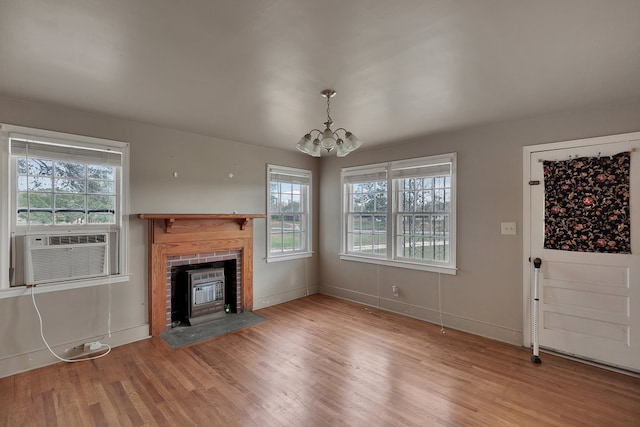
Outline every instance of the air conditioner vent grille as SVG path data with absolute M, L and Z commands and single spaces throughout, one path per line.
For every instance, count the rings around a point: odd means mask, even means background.
M 33 235 L 27 236 L 25 243 L 25 284 L 42 284 L 62 281 L 104 276 L 108 275 L 109 257 L 109 236 L 106 232 L 98 234 Z
M 91 235 L 67 235 L 49 236 L 49 246 L 66 245 L 76 245 L 80 244 L 101 243 L 106 243 L 106 234 L 95 234 Z
M 33 275 L 33 283 L 105 275 L 105 257 L 106 255 L 105 246 L 90 246 L 92 247 L 80 248 L 66 247 L 51 248 L 44 250 L 32 250 Z

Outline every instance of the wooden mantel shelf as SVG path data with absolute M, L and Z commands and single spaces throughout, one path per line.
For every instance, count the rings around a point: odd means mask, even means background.
M 167 297 L 167 257 L 210 252 L 236 250 L 241 251 L 241 276 L 242 311 L 251 311 L 253 307 L 253 219 L 267 217 L 262 214 L 178 214 L 144 213 L 137 216 L 148 221 L 149 269 L 149 313 L 150 335 L 158 335 L 166 329 Z
M 152 220 L 165 220 L 165 229 L 166 233 L 171 233 L 173 227 L 177 220 L 206 220 L 210 219 L 217 220 L 234 220 L 240 224 L 241 230 L 245 230 L 246 227 L 252 219 L 261 218 L 265 218 L 267 215 L 259 214 L 153 214 L 149 213 L 145 214 L 138 214 L 138 218 Z

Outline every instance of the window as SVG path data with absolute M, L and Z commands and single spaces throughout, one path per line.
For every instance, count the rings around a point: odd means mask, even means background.
M 343 176 L 347 198 L 346 220 L 347 224 L 347 244 L 348 252 L 370 256 L 386 257 L 387 249 L 387 222 L 388 214 L 387 177 L 385 168 L 375 167 L 362 170 L 358 168 Z
M 15 253 L 23 245 L 19 243 L 24 236 L 37 235 L 51 236 L 72 234 L 89 235 L 93 233 L 107 233 L 109 237 L 109 255 L 108 270 L 109 282 L 122 281 L 127 278 L 113 280 L 113 276 L 125 276 L 127 269 L 126 257 L 127 227 L 126 213 L 128 204 L 128 144 L 120 142 L 71 135 L 7 125 L 3 125 L 1 138 L 4 143 L 2 160 L 10 174 L 3 188 L 2 219 L 11 231 L 11 237 L 7 236 L 3 227 L 2 238 L 9 242 L 11 253 L 21 259 L 22 253 Z M 16 267 L 18 275 L 12 275 L 11 286 L 19 286 L 24 283 L 19 280 L 25 273 L 20 262 Z M 65 288 L 98 284 L 100 279 L 87 280 L 83 283 L 76 283 Z M 0 253 L 3 266 L 8 256 L 4 244 Z M 10 287 L 4 282 L 0 282 L 0 290 Z
M 455 272 L 455 153 L 443 155 L 342 169 L 344 207 L 343 212 L 344 236 L 342 259 L 372 262 L 450 273 Z
M 268 195 L 267 236 L 267 261 L 276 261 L 311 256 L 311 233 L 310 229 L 311 219 L 310 211 L 311 189 L 311 171 L 267 164 Z
M 11 140 L 11 147 L 16 163 L 16 227 L 31 226 L 62 226 L 86 224 L 116 224 L 116 166 L 121 159 L 111 155 L 113 161 L 109 162 L 102 158 L 103 152 L 89 153 L 86 159 L 58 160 L 60 146 L 49 145 L 38 142 L 27 141 L 14 136 Z M 65 158 L 71 158 L 70 153 L 78 148 L 72 150 L 66 149 Z

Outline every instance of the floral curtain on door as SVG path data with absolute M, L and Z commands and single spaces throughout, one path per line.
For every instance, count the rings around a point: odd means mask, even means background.
M 625 152 L 612 156 L 584 157 L 562 161 L 544 161 L 545 209 L 545 233 L 544 248 L 568 251 L 610 253 L 631 253 L 629 207 L 630 189 L 629 185 L 630 153 Z

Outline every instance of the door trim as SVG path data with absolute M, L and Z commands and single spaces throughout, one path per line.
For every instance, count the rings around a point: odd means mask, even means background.
M 613 135 L 532 145 L 523 147 L 523 179 L 522 183 L 523 205 L 522 229 L 523 237 L 523 292 L 522 296 L 523 300 L 523 347 L 530 347 L 532 343 L 531 328 L 531 290 L 533 275 L 533 270 L 532 265 L 529 259 L 531 255 L 531 196 L 529 183 L 531 174 L 531 157 L 533 153 L 571 148 L 580 146 L 585 147 L 613 143 L 619 143 L 625 140 L 636 140 L 640 139 L 640 132 Z

